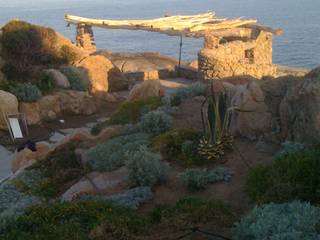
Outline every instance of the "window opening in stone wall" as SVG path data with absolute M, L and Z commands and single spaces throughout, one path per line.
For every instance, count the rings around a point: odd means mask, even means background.
M 245 58 L 249 60 L 247 61 L 251 64 L 254 64 L 254 49 L 252 48 L 253 49 L 249 49 L 245 50 Z

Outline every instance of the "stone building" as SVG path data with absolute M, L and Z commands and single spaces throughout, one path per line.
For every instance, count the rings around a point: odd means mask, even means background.
M 76 32 L 77 30 L 76 39 L 76 46 L 77 46 L 90 53 L 96 51 L 96 46 L 94 38 L 93 30 L 91 25 L 79 23 L 78 25 L 77 23 L 77 27 Z
M 200 78 L 205 80 L 218 79 L 235 76 L 248 75 L 258 78 L 262 78 L 264 76 L 272 76 L 276 74 L 276 68 L 272 62 L 272 45 L 273 33 L 255 29 L 245 36 L 242 37 L 238 36 L 219 37 L 211 34 L 206 34 L 204 42 L 204 47 L 198 54 L 198 66 Z

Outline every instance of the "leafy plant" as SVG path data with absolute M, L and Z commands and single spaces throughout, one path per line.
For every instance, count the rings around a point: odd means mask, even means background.
M 167 167 L 162 161 L 161 163 L 161 158 L 160 154 L 150 152 L 145 146 L 140 146 L 138 150 L 132 152 L 128 152 L 128 159 L 126 163 L 129 173 L 129 182 L 134 186 L 152 186 L 159 182 L 164 181 L 166 177 Z
M 250 197 L 255 201 L 260 203 L 275 202 L 284 202 L 294 200 L 298 200 L 309 201 L 315 203 L 320 203 L 320 177 L 319 173 L 320 169 L 320 149 L 313 149 L 299 152 L 295 152 L 281 158 L 277 159 L 269 166 L 261 166 L 254 169 L 250 172 L 247 181 L 247 191 Z
M 37 86 L 33 85 L 29 83 L 16 83 L 18 84 L 11 85 L 10 88 L 10 92 L 15 95 L 18 99 L 19 101 L 28 102 L 34 102 L 40 99 L 42 95 L 40 91 Z
M 55 87 L 55 82 L 53 78 L 50 74 L 44 73 L 42 74 L 41 74 L 40 78 L 37 82 L 37 86 L 42 93 L 47 94 L 51 93 L 54 89 Z
M 237 240 L 272 240 L 283 239 L 298 240 L 302 239 L 307 240 L 313 240 L 317 239 L 319 235 L 318 230 L 318 226 L 320 222 L 320 208 L 311 206 L 309 203 L 295 202 L 290 203 L 278 204 L 270 204 L 255 208 L 244 218 L 237 224 L 234 230 L 234 239 Z
M 160 106 L 162 105 L 161 98 L 159 97 L 148 97 L 148 98 L 141 100 L 129 102 L 126 102 L 120 105 L 116 112 L 111 115 L 110 119 L 102 123 L 97 124 L 94 128 L 93 126 L 91 133 L 95 135 L 99 134 L 101 130 L 108 126 L 112 125 L 121 124 L 137 123 L 140 119 L 142 115 L 148 112 L 156 109 Z
M 232 147 L 233 139 L 229 131 L 230 127 L 231 119 L 231 111 L 233 110 L 228 103 L 227 94 L 225 93 L 216 94 L 218 95 L 213 94 L 204 101 L 203 106 L 205 105 L 207 101 L 209 102 L 208 107 L 208 116 L 207 127 L 205 123 L 203 109 L 202 112 L 202 120 L 203 124 L 204 136 L 200 141 L 198 149 L 200 155 L 209 160 L 217 160 L 221 158 L 225 154 L 225 150 Z
M 176 91 L 172 96 L 170 99 L 170 102 L 172 106 L 176 106 L 181 104 L 183 100 L 188 99 L 190 99 L 197 96 L 205 96 L 206 94 L 206 90 L 207 88 L 205 84 L 198 82 L 197 82 L 185 87 L 181 88 Z
M 150 138 L 148 134 L 142 133 L 138 133 L 134 134 L 126 135 L 116 137 L 109 140 L 106 143 L 100 144 L 90 149 L 87 153 L 88 164 L 93 170 L 104 171 L 109 171 L 114 170 L 124 165 L 127 158 L 127 152 L 135 151 L 142 145 L 148 144 Z
M 170 161 L 175 161 L 185 166 L 200 165 L 204 163 L 204 159 L 198 154 L 197 148 L 199 141 L 201 137 L 201 133 L 193 129 L 173 129 L 158 136 L 153 139 L 151 143 L 151 147 L 156 150 L 160 151 L 165 160 Z
M 213 184 L 213 183 L 225 181 L 226 182 L 230 180 L 231 176 L 230 172 L 227 169 L 223 168 L 217 168 L 212 170 L 202 169 L 187 169 L 181 176 L 181 177 L 183 181 L 187 186 L 187 188 L 191 191 L 196 191 L 206 189 L 207 185 L 209 184 Z
M 62 59 L 62 61 L 68 64 L 74 63 L 79 57 L 78 55 L 70 46 L 66 45 L 62 45 L 60 49 L 60 55 Z
M 165 113 L 165 112 L 157 110 L 154 110 L 142 116 L 140 124 L 141 125 L 141 129 L 142 131 L 153 135 L 157 135 L 164 132 L 168 130 L 172 127 L 172 117 Z
M 78 91 L 87 91 L 87 87 L 88 87 L 86 83 L 77 72 L 70 67 L 62 67 L 60 70 L 67 78 L 70 84 L 71 89 Z
M 81 201 L 102 201 L 111 202 L 116 205 L 117 205 L 134 209 L 136 209 L 142 204 L 147 202 L 152 199 L 152 192 L 150 187 L 135 187 L 137 188 L 130 189 L 122 193 L 116 194 L 109 196 L 82 196 L 80 197 Z

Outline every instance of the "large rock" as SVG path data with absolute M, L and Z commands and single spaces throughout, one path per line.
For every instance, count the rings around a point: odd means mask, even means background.
M 48 120 L 50 120 L 54 119 L 60 114 L 61 110 L 60 104 L 60 100 L 59 96 L 51 95 L 46 95 L 48 96 L 43 96 L 38 102 L 40 110 L 40 115 L 41 119 Z
M 135 85 L 132 90 L 131 90 L 127 99 L 129 101 L 135 101 L 145 99 L 152 96 L 163 96 L 164 94 L 164 90 L 159 80 L 148 80 L 150 81 L 145 81 L 140 84 Z
M 18 113 L 18 101 L 16 97 L 13 94 L 0 90 L 0 112 L 1 110 L 0 119 L 0 130 L 6 130 L 7 128 L 6 121 L 3 116 L 2 112 L 6 114 L 14 114 Z
M 54 80 L 56 86 L 60 88 L 70 88 L 70 84 L 67 77 L 59 71 L 55 69 L 48 69 L 43 71 Z
M 126 188 L 126 182 L 128 178 L 128 171 L 126 167 L 124 167 L 112 172 L 93 172 L 87 175 L 65 192 L 62 197 L 62 201 L 71 201 L 76 198 L 82 195 L 95 195 L 99 194 L 108 195 L 121 192 Z
M 122 90 L 128 88 L 128 82 L 121 73 L 119 69 L 114 66 L 110 60 L 103 56 L 96 55 L 94 56 L 90 56 L 81 61 L 77 66 L 80 68 L 84 69 L 89 80 L 89 91 L 93 94 L 103 97 L 104 94 L 110 90 L 115 91 Z
M 40 122 L 41 121 L 40 112 L 40 108 L 38 102 L 34 102 L 30 103 L 26 102 L 20 102 L 19 105 L 19 110 L 20 112 L 25 114 L 27 123 L 29 125 L 34 125 Z
M 45 158 L 48 154 L 50 151 L 50 147 L 49 143 L 41 142 L 36 144 L 36 149 L 38 150 L 34 152 L 27 148 L 24 149 L 19 152 L 17 152 L 11 164 L 11 169 L 13 173 L 17 172 L 17 171 L 25 168 L 30 166 L 40 160 Z
M 295 79 L 288 82 L 286 94 L 280 105 L 281 133 L 284 140 L 313 144 L 319 143 L 320 135 L 320 78 L 306 78 L 304 79 Z
M 263 92 L 257 82 L 252 81 L 246 84 L 236 86 L 234 94 L 231 100 L 231 105 L 234 107 L 238 107 L 241 111 L 233 111 L 231 125 L 231 131 L 233 135 L 243 136 L 253 140 L 257 139 L 265 133 L 271 131 L 271 124 L 272 116 L 265 102 L 265 97 Z
M 59 90 L 54 93 L 54 96 L 58 96 L 59 98 L 60 104 L 60 108 L 63 113 L 73 115 L 77 115 L 81 114 L 86 115 L 90 115 L 96 112 L 97 108 L 93 97 L 84 92 L 69 90 Z

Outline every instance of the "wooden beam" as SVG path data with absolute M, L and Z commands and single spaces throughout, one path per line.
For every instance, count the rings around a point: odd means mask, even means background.
M 256 24 L 245 24 L 247 25 L 243 25 L 242 27 L 247 28 L 254 29 L 262 31 L 269 32 L 277 36 L 281 36 L 285 33 L 284 32 L 282 29 L 278 28 L 279 29 L 274 29 L 270 27 L 260 25 Z

